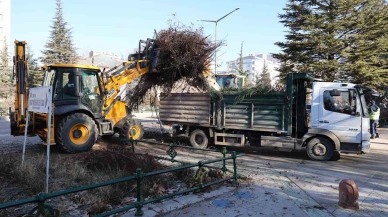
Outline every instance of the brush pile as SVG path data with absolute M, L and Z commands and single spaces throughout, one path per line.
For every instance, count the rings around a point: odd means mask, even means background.
M 143 103 L 145 97 L 150 90 L 154 89 L 158 89 L 162 92 L 166 93 L 170 93 L 176 83 L 188 85 L 205 91 L 209 88 L 203 73 L 210 70 L 210 63 L 213 59 L 214 53 L 224 42 L 212 43 L 208 36 L 203 36 L 203 29 L 192 26 L 188 26 L 175 22 L 170 22 L 168 29 L 161 30 L 156 36 L 155 43 L 160 49 L 157 66 L 156 66 L 158 73 L 149 73 L 142 76 L 137 84 L 132 90 L 128 91 L 128 95 L 125 97 L 128 105 L 132 109 L 137 109 L 139 105 Z

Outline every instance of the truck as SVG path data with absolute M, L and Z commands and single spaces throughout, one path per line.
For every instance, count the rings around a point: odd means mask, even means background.
M 365 86 L 350 83 L 317 81 L 310 73 L 289 73 L 286 78 L 286 86 L 283 91 L 274 91 L 266 93 L 258 93 L 242 97 L 240 92 L 194 93 L 182 93 L 160 94 L 160 120 L 163 124 L 173 126 L 173 136 L 184 135 L 189 137 L 191 146 L 204 149 L 211 145 L 243 147 L 250 146 L 261 148 L 270 148 L 282 150 L 306 151 L 311 160 L 326 161 L 332 159 L 334 153 L 354 153 L 359 154 L 370 153 L 370 124 L 368 108 L 365 98 L 366 94 L 377 94 L 374 90 Z

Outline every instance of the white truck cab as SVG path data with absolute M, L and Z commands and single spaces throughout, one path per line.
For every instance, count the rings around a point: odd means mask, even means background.
M 371 89 L 361 86 L 349 83 L 318 82 L 314 82 L 312 90 L 311 114 L 310 119 L 310 127 L 306 136 L 309 134 L 320 134 L 327 135 L 330 139 L 334 141 L 337 151 L 344 153 L 368 153 L 370 149 L 370 128 L 368 106 L 366 103 L 364 95 L 367 91 L 371 91 Z

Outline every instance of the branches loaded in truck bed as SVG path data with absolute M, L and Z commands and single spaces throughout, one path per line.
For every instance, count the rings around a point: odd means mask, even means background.
M 141 77 L 139 82 L 133 89 L 133 91 L 128 91 L 128 95 L 126 97 L 129 107 L 135 109 L 142 103 L 148 91 L 153 88 L 158 87 L 165 93 L 170 93 L 177 81 L 183 80 L 185 84 L 204 90 L 208 89 L 208 86 L 204 74 L 209 68 L 209 63 L 212 61 L 213 55 L 216 49 L 224 43 L 219 41 L 217 44 L 212 43 L 210 39 L 203 35 L 203 29 L 201 28 L 196 29 L 194 26 L 186 26 L 179 23 L 171 22 L 169 28 L 159 32 L 156 37 L 155 43 L 160 49 L 160 51 L 157 66 L 158 73 L 149 73 Z

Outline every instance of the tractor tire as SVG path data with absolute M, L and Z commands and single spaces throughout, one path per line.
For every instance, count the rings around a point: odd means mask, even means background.
M 55 137 L 56 143 L 60 150 L 67 153 L 75 153 L 82 152 L 90 150 L 95 143 L 97 139 L 98 135 L 98 129 L 93 119 L 89 116 L 85 114 L 81 113 L 74 113 L 64 117 L 60 120 L 55 132 Z
M 202 149 L 206 149 L 209 143 L 208 138 L 206 134 L 203 130 L 199 129 L 195 129 L 197 130 L 192 131 L 190 135 L 190 143 L 193 147 Z
M 136 119 L 133 119 L 129 118 L 131 119 L 127 119 L 120 130 L 120 131 L 119 135 L 120 139 L 126 139 L 141 140 L 144 134 L 144 130 L 142 124 L 137 121 Z
M 310 159 L 320 161 L 327 161 L 332 158 L 332 157 L 334 153 L 334 145 L 332 141 L 326 138 L 322 137 L 316 137 L 312 139 L 311 139 L 308 144 L 306 148 L 307 153 L 310 158 Z

